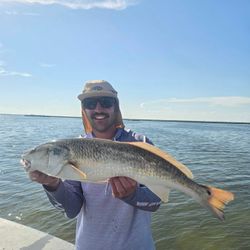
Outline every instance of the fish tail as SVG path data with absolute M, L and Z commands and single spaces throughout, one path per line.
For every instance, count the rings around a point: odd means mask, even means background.
M 215 215 L 217 217 L 221 220 L 225 220 L 223 209 L 224 209 L 225 205 L 234 199 L 234 194 L 228 191 L 212 187 L 205 187 L 209 196 L 207 200 L 207 203 L 209 207 Z

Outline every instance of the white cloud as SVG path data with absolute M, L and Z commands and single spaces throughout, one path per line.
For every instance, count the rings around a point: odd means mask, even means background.
M 10 3 L 31 4 L 51 5 L 55 4 L 60 5 L 73 9 L 85 9 L 100 8 L 109 9 L 120 10 L 125 9 L 129 6 L 134 5 L 138 3 L 138 0 L 1 0 L 2 4 L 5 3 Z
M 29 16 L 40 16 L 40 14 L 39 13 L 31 12 L 25 12 L 21 13 L 22 15 Z
M 19 12 L 15 10 L 8 10 L 4 12 L 6 15 L 10 15 L 15 16 L 19 15 L 30 16 L 40 16 L 40 15 L 39 13 L 31 12 Z
M 18 12 L 14 10 L 10 10 L 12 11 L 5 11 L 5 14 L 8 15 L 18 15 Z
M 51 68 L 57 66 L 54 64 L 44 63 L 40 63 L 40 66 L 46 68 Z
M 174 98 L 162 99 L 145 102 L 140 104 L 140 108 L 137 109 L 139 116 L 145 118 L 151 117 L 153 119 L 179 120 L 216 121 L 225 121 L 246 122 L 250 122 L 250 97 L 236 96 L 229 96 L 225 97 L 210 97 L 188 98 Z
M 5 61 L 1 60 L 0 61 L 0 77 L 5 76 L 12 76 L 25 77 L 29 77 L 33 76 L 29 73 L 25 72 L 11 71 L 6 69 L 6 65 Z M 3 49 L 3 45 L 0 41 L 0 54 L 1 52 L 2 47 Z
M 141 103 L 140 106 L 142 108 L 148 107 L 153 105 L 174 104 L 186 104 L 184 105 L 191 104 L 195 104 L 199 105 L 200 104 L 204 104 L 212 106 L 216 106 L 233 107 L 244 105 L 250 105 L 250 97 L 233 96 L 229 96 L 227 97 L 203 97 L 197 98 L 183 99 L 173 98 L 156 100 L 148 102 Z
M 10 71 L 7 70 L 3 68 L 4 63 L 2 62 L 0 62 L 0 77 L 3 76 L 12 76 L 27 77 L 31 77 L 32 75 L 28 73 L 24 72 Z

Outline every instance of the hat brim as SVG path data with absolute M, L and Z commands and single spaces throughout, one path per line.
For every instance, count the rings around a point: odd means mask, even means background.
M 85 93 L 83 93 L 79 95 L 78 94 L 78 98 L 81 102 L 82 101 L 87 98 L 94 97 L 101 97 L 103 96 L 112 97 L 116 99 L 117 99 L 117 96 L 115 94 L 108 92 L 103 91 L 101 92 Z

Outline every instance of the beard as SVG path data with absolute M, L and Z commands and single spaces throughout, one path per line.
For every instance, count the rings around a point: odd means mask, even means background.
M 116 125 L 115 123 L 116 117 L 116 113 L 111 114 L 105 113 L 96 113 L 92 114 L 89 120 L 91 125 L 93 129 L 101 133 L 103 133 L 109 130 L 110 128 L 115 126 Z

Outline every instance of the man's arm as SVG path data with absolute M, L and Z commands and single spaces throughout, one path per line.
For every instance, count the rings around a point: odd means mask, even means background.
M 126 177 L 114 177 L 109 180 L 109 184 L 110 183 L 112 188 L 113 194 L 116 198 L 119 198 L 125 202 L 137 208 L 144 210 L 153 212 L 157 210 L 159 207 L 161 203 L 161 199 L 145 186 L 143 185 L 138 185 L 138 183 L 134 180 L 130 178 Z
M 34 171 L 29 174 L 30 179 L 39 183 L 43 185 L 45 191 L 52 205 L 57 209 L 65 214 L 69 218 L 73 218 L 77 216 L 81 209 L 84 204 L 85 200 L 82 192 L 81 183 L 77 181 L 63 181 L 57 178 L 49 176 L 38 171 Z
M 144 185 L 140 185 L 136 188 L 135 192 L 130 195 L 126 197 L 122 198 L 123 201 L 131 205 L 140 209 L 152 212 L 154 212 L 159 208 L 161 203 L 161 199 L 149 189 L 145 186 Z

